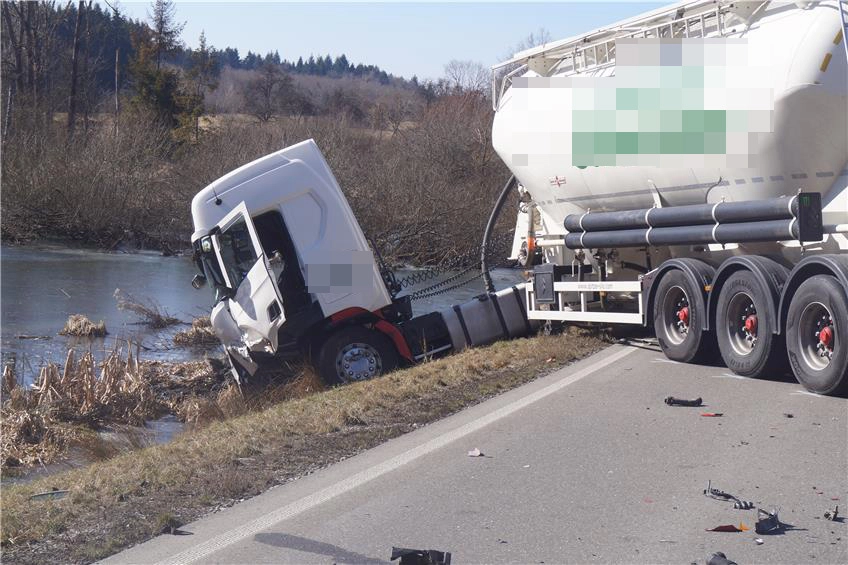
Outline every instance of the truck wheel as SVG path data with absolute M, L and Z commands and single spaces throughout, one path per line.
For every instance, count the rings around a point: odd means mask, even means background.
M 753 273 L 745 269 L 732 274 L 721 288 L 717 303 L 716 322 L 716 331 L 719 350 L 726 366 L 736 374 L 749 377 L 758 377 L 784 366 L 785 350 L 779 337 L 773 333 L 776 321 L 770 319 L 767 306 L 768 294 L 761 286 Z
M 835 278 L 825 275 L 817 275 L 805 281 L 799 286 L 792 299 L 788 310 L 786 344 L 791 365 L 796 378 L 809 391 L 824 394 L 836 394 L 848 392 L 848 308 L 844 291 Z
M 695 298 L 700 290 L 694 286 L 682 271 L 674 269 L 666 273 L 659 282 L 653 309 L 653 321 L 657 339 L 666 357 L 672 360 L 689 363 L 705 357 L 712 349 L 712 336 L 701 328 L 705 315 Z
M 375 331 L 359 326 L 347 326 L 330 335 L 320 348 L 317 359 L 316 366 L 320 376 L 325 383 L 331 386 L 370 379 L 395 369 L 398 365 L 398 356 L 394 346 L 387 337 Z

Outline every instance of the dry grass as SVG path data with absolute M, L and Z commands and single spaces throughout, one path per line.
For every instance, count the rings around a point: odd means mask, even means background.
M 102 320 L 96 324 L 84 315 L 80 314 L 74 314 L 69 317 L 64 327 L 59 333 L 61 335 L 81 337 L 104 337 L 107 333 L 105 322 Z
M 114 293 L 118 309 L 132 312 L 138 316 L 148 327 L 155 329 L 160 329 L 184 322 L 172 316 L 154 301 L 150 300 L 143 302 L 132 295 L 116 289 Z
M 318 382 L 306 374 L 279 392 L 280 398 L 293 398 L 262 410 L 211 424 L 181 436 L 170 443 L 120 455 L 115 458 L 28 484 L 6 487 L 2 501 L 2 541 L 7 556 L 36 562 L 61 548 L 69 558 L 95 559 L 154 535 L 156 518 L 164 509 L 184 519 L 198 518 L 212 505 L 259 492 L 276 483 L 377 444 L 411 429 L 413 425 L 432 421 L 499 392 L 514 387 L 602 347 L 603 341 L 584 331 L 572 329 L 567 334 L 501 342 L 389 374 L 377 379 L 336 388 L 314 395 Z M 55 486 L 71 490 L 67 498 L 44 505 L 31 505 L 29 495 Z M 224 389 L 215 404 L 217 410 L 238 413 L 245 398 L 239 399 L 233 389 Z M 102 544 L 82 557 L 78 556 L 82 539 Z M 49 538 L 50 544 L 24 545 Z M 55 529 L 74 533 L 56 536 Z
M 202 317 L 193 320 L 190 329 L 177 332 L 174 336 L 173 341 L 175 345 L 183 347 L 191 346 L 192 347 L 210 347 L 219 345 L 220 343 L 212 328 L 210 318 L 208 317 Z

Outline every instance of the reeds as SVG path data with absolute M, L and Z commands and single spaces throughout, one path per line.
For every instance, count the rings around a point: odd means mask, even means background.
M 102 319 L 97 323 L 92 322 L 89 318 L 81 314 L 74 314 L 69 317 L 64 327 L 59 333 L 61 335 L 81 337 L 103 337 L 108 334 L 105 323 Z
M 156 329 L 160 329 L 184 322 L 172 316 L 154 301 L 149 300 L 146 304 L 132 295 L 124 292 L 117 288 L 114 293 L 118 309 L 132 312 L 142 319 L 142 322 L 151 328 Z
M 175 345 L 183 347 L 191 346 L 192 347 L 212 347 L 220 344 L 220 342 L 212 329 L 211 322 L 209 317 L 202 317 L 193 320 L 190 329 L 177 332 L 174 336 L 173 341 Z
M 27 389 L 18 383 L 11 366 L 5 367 L 3 377 L 4 401 L 2 407 L 2 445 L 0 452 L 2 467 L 32 464 L 50 459 L 62 452 L 73 435 L 73 425 L 96 429 L 111 423 L 142 425 L 146 420 L 161 413 L 164 407 L 154 395 L 148 379 L 144 376 L 137 359 L 129 347 L 126 355 L 119 349 L 113 350 L 99 366 L 90 351 L 77 360 L 74 350 L 69 350 L 64 367 L 50 363 L 42 368 L 34 385 Z

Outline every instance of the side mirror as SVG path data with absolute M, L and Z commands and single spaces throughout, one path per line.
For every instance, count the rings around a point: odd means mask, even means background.
M 194 289 L 200 289 L 206 285 L 207 281 L 206 277 L 201 274 L 196 274 L 193 278 L 191 283 Z

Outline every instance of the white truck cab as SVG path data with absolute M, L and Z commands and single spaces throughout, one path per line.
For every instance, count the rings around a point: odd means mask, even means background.
M 393 307 L 393 301 L 371 249 L 341 189 L 314 141 L 310 139 L 256 160 L 233 171 L 204 188 L 192 200 L 194 231 L 192 238 L 196 260 L 203 273 L 194 279 L 197 288 L 209 280 L 217 296 L 211 318 L 214 329 L 225 347 L 237 377 L 253 374 L 261 360 L 302 352 L 304 348 L 314 346 L 314 333 L 325 333 L 327 322 L 364 317 L 370 323 L 362 331 L 372 332 L 340 358 L 342 368 L 360 367 L 348 377 L 370 377 L 377 366 L 397 365 L 395 341 L 403 341 L 399 333 L 376 330 L 373 326 L 388 315 L 396 321 L 410 316 Z M 408 350 L 399 352 L 408 358 Z

